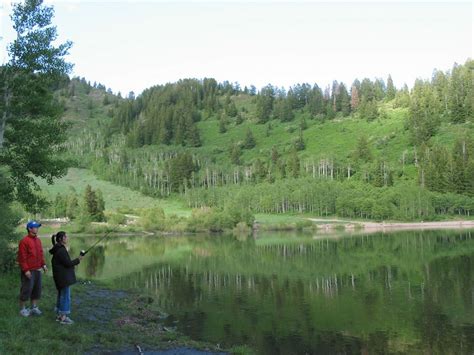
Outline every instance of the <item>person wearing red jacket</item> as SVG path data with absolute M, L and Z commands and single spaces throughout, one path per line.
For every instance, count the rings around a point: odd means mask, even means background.
M 43 253 L 42 243 L 38 236 L 38 230 L 41 224 L 35 221 L 29 221 L 26 226 L 28 233 L 19 243 L 18 255 L 17 256 L 18 263 L 21 269 L 20 307 L 20 315 L 27 317 L 31 315 L 41 315 L 42 313 L 38 306 L 38 301 L 41 297 L 42 277 L 41 271 L 47 272 L 47 269 Z M 26 302 L 31 299 L 31 309 L 26 308 Z

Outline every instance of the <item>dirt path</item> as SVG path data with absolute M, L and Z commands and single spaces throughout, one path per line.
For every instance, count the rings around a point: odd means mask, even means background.
M 321 231 L 332 231 L 342 225 L 345 230 L 352 230 L 359 229 L 370 232 L 385 231 L 408 230 L 423 230 L 446 229 L 465 229 L 474 228 L 474 221 L 450 221 L 428 222 L 409 222 L 405 223 L 401 222 L 370 222 L 356 221 L 337 219 L 331 219 L 309 218 L 309 220 L 318 223 Z

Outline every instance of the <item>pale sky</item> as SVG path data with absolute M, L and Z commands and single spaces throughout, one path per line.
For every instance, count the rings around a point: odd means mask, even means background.
M 190 77 L 197 78 L 212 77 L 220 81 L 238 81 L 242 86 L 253 84 L 259 88 L 269 83 L 287 88 L 296 83 L 317 83 L 323 87 L 335 79 L 350 85 L 354 79 L 385 77 L 390 73 L 398 87 L 406 82 L 410 87 L 417 77 L 430 78 L 434 68 L 445 70 L 451 68 L 454 62 L 462 63 L 473 56 L 473 7 L 471 2 L 458 3 L 452 2 L 344 2 L 334 1 L 330 3 L 311 1 L 277 2 L 266 0 L 252 2 L 224 1 L 193 2 L 135 1 L 70 1 L 50 0 L 56 11 L 55 20 L 61 40 L 69 39 L 75 42 L 68 60 L 75 64 L 73 75 L 84 77 L 92 82 L 96 81 L 124 94 L 132 90 L 137 94 L 147 87 Z M 14 36 L 9 19 L 10 1 L 0 0 L 0 36 L 5 38 L 0 42 L 0 61 L 6 62 L 5 46 Z

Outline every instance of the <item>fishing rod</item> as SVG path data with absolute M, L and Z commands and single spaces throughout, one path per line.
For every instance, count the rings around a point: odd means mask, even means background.
M 88 252 L 101 242 L 107 238 L 110 234 L 118 230 L 118 228 L 111 230 L 105 233 L 105 235 L 97 241 L 91 246 L 86 250 L 81 250 L 80 254 L 81 256 L 85 256 Z

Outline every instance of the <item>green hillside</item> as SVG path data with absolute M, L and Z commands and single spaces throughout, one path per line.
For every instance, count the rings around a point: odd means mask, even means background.
M 98 177 L 157 198 L 185 201 L 186 208 L 207 206 L 221 208 L 240 202 L 254 213 L 311 213 L 357 218 L 394 219 L 432 219 L 444 215 L 470 216 L 474 211 L 474 125 L 472 111 L 472 60 L 464 65 L 456 66 L 449 72 L 435 72 L 431 81 L 418 80 L 412 90 L 389 88 L 382 79 L 354 81 L 349 94 L 344 84 L 335 81 L 331 90 L 322 91 L 317 85 L 297 84 L 286 92 L 269 85 L 258 92 L 209 79 L 199 80 L 189 79 L 148 89 L 136 98 L 131 92 L 125 99 L 100 84 L 91 84 L 82 79 L 74 78 L 56 92 L 64 107 L 64 119 L 70 123 L 70 138 L 66 144 L 66 155 L 77 167 L 89 169 Z

